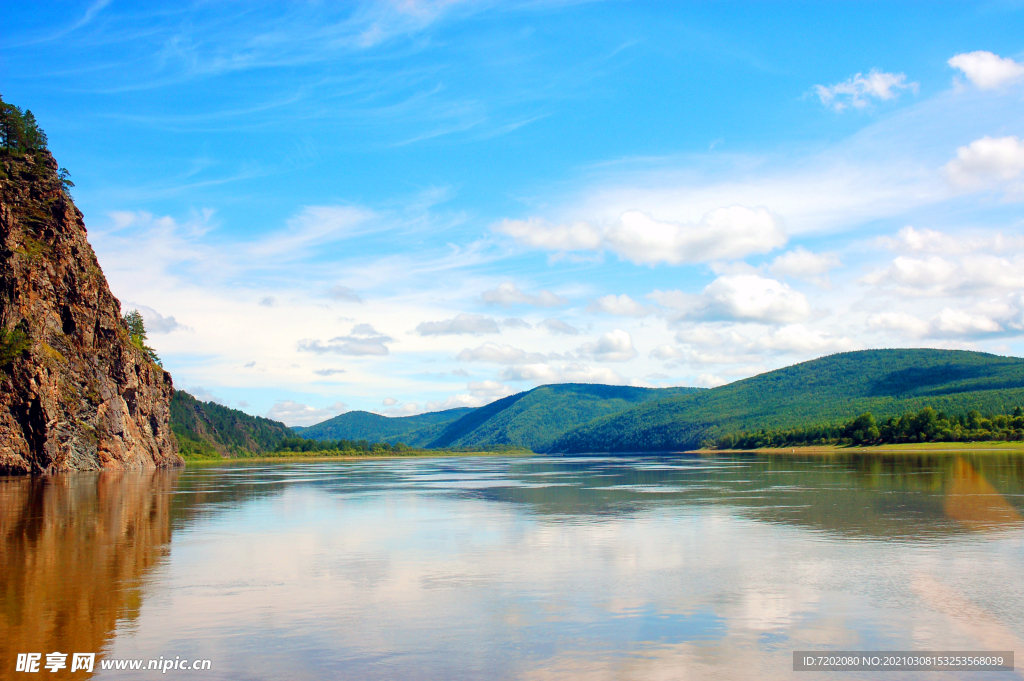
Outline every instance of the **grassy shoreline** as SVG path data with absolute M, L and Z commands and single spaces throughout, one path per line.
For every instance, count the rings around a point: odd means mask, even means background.
M 202 465 L 214 465 L 228 463 L 254 462 L 258 463 L 275 462 L 351 461 L 424 458 L 475 457 L 483 456 L 498 457 L 531 457 L 540 455 L 523 448 L 497 451 L 425 450 L 413 450 L 401 452 L 354 454 L 339 454 L 285 453 L 255 456 L 185 458 L 185 466 Z
M 700 449 L 687 452 L 708 455 L 721 453 L 770 454 L 811 454 L 816 455 L 839 454 L 867 454 L 882 453 L 891 454 L 906 453 L 910 454 L 929 453 L 933 454 L 944 453 L 991 453 L 1024 453 L 1024 442 L 991 441 L 989 442 L 955 442 L 903 443 L 865 446 L 845 445 L 832 445 L 773 447 L 753 449 Z

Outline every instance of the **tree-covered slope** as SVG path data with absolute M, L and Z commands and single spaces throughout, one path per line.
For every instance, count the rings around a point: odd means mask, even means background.
M 171 401 L 171 428 L 177 439 L 181 453 L 184 457 L 253 455 L 271 451 L 286 437 L 291 436 L 292 432 L 285 424 L 261 417 L 257 417 L 211 402 L 202 402 L 184 391 L 176 390 Z
M 1024 402 L 1024 359 L 964 351 L 921 349 L 892 349 L 841 353 L 777 370 L 699 393 L 649 402 L 595 421 L 564 434 L 548 450 L 560 452 L 615 451 L 669 451 L 697 448 L 706 440 L 731 432 L 764 428 L 787 428 L 827 422 L 841 423 L 854 415 L 869 411 L 881 418 L 929 406 L 953 414 L 975 409 L 985 412 L 1005 413 Z
M 702 391 L 697 388 L 676 388 L 658 389 L 592 384 L 558 384 L 542 386 L 529 391 L 507 397 L 473 411 L 450 424 L 432 441 L 425 445 L 431 448 L 458 447 L 516 446 L 538 451 L 547 451 L 562 434 L 600 417 L 620 412 L 636 405 L 670 395 L 688 394 Z
M 400 442 L 415 447 L 422 447 L 438 436 L 447 425 L 474 410 L 470 408 L 458 408 L 406 417 L 387 417 L 363 411 L 347 412 L 315 425 L 294 431 L 303 438 L 319 440 L 366 440 L 370 442 L 387 442 L 393 444 Z

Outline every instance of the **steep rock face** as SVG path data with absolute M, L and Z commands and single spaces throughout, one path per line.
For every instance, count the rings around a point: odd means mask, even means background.
M 39 473 L 106 468 L 142 468 L 183 464 L 169 424 L 172 377 L 134 344 L 87 238 L 82 216 L 64 190 L 53 157 L 44 149 L 20 155 L 7 153 L 0 157 L 0 363 L 0 473 Z

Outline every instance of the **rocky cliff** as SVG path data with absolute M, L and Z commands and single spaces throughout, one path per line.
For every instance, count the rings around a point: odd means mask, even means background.
M 169 424 L 172 378 L 134 343 L 87 238 L 82 215 L 72 203 L 52 155 L 43 147 L 34 149 L 0 148 L 0 474 L 36 473 L 107 468 L 147 468 L 183 464 Z

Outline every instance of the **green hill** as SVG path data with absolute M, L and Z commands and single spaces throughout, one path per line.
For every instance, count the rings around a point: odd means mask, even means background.
M 430 448 L 457 448 L 499 446 L 517 446 L 539 451 L 547 451 L 561 435 L 595 419 L 620 412 L 637 405 L 670 395 L 681 395 L 702 391 L 697 388 L 676 388 L 658 389 L 592 384 L 559 384 L 542 386 L 529 391 L 504 398 L 468 413 L 450 424 L 433 440 L 425 445 Z
M 176 390 L 171 401 L 171 428 L 177 439 L 182 457 L 189 458 L 256 455 L 273 450 L 284 437 L 291 436 L 292 432 L 285 424 L 265 418 L 251 416 L 243 412 L 211 402 L 202 402 L 184 391 Z
M 560 437 L 547 451 L 562 452 L 613 451 L 674 451 L 697 448 L 703 442 L 730 432 L 763 428 L 786 428 L 821 423 L 842 423 L 852 416 L 870 411 L 878 418 L 919 410 L 925 406 L 955 414 L 975 409 L 985 412 L 1006 413 L 1024 402 L 1024 359 L 964 351 L 921 349 L 892 349 L 841 353 L 777 370 L 707 391 L 649 402 L 583 425 Z
M 295 434 L 307 439 L 324 440 L 366 440 L 370 442 L 387 442 L 393 444 L 400 442 L 415 447 L 424 447 L 442 432 L 447 425 L 474 410 L 470 408 L 457 408 L 448 410 L 405 417 L 387 417 L 363 411 L 355 411 L 347 412 L 323 422 L 304 428 L 294 428 Z
M 513 446 L 545 452 L 563 433 L 600 417 L 624 411 L 638 404 L 668 396 L 685 394 L 701 390 L 697 388 L 676 388 L 658 389 L 592 384 L 560 384 L 543 386 L 501 399 L 478 409 L 461 408 L 406 417 L 390 418 L 362 411 L 349 412 L 295 432 L 303 438 L 322 440 L 330 439 L 363 440 L 374 442 L 403 443 L 414 447 L 435 448 L 463 448 Z

